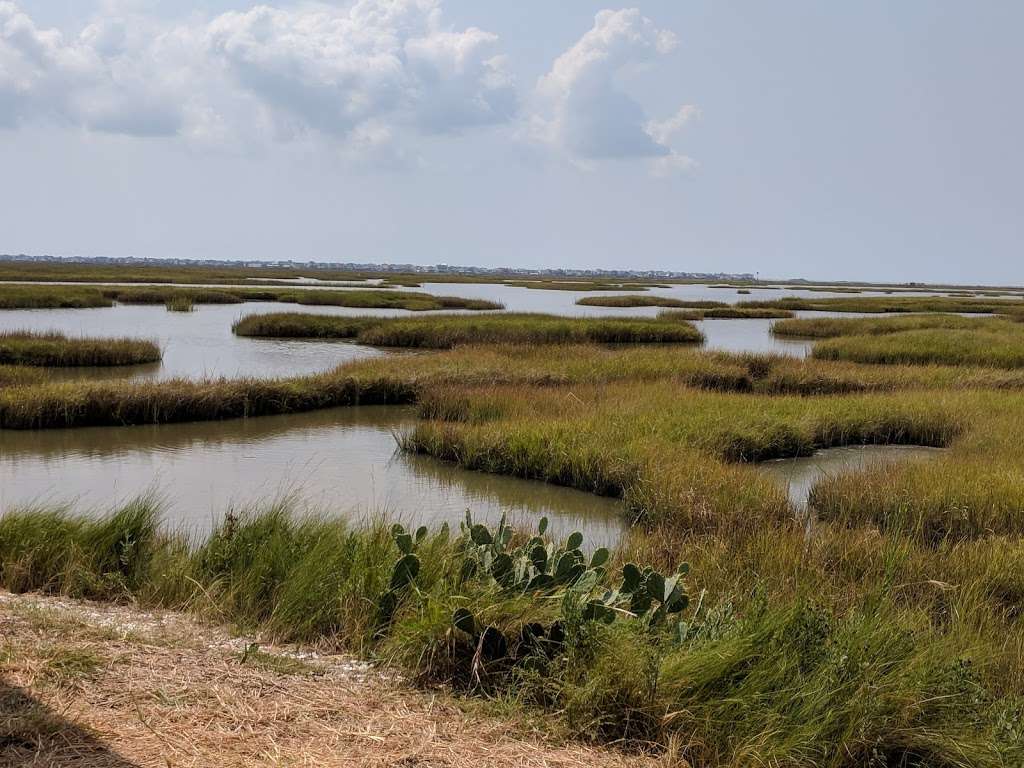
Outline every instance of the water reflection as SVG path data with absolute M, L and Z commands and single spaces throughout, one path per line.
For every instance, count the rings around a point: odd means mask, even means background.
M 811 489 L 820 479 L 845 473 L 861 471 L 869 467 L 913 460 L 928 460 L 940 455 L 943 449 L 923 446 L 889 445 L 865 445 L 833 448 L 818 451 L 811 456 L 762 462 L 755 465 L 786 486 L 791 503 L 799 509 L 806 509 Z
M 105 511 L 112 505 L 155 489 L 167 500 L 169 523 L 202 532 L 229 507 L 293 494 L 302 506 L 357 517 L 386 513 L 390 517 L 423 524 L 458 523 L 467 508 L 480 518 L 496 522 L 504 512 L 515 522 L 532 526 L 541 515 L 549 516 L 556 537 L 580 528 L 594 545 L 614 544 L 623 529 L 621 502 L 557 486 L 465 470 L 424 457 L 411 457 L 396 451 L 395 435 L 412 424 L 415 414 L 408 408 L 362 407 L 242 420 L 150 426 L 14 432 L 0 430 L 0 510 L 31 503 L 74 503 L 77 508 Z

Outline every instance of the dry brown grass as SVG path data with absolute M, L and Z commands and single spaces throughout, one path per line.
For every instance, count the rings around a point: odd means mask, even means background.
M 284 658 L 288 664 L 242 662 L 247 642 L 178 614 L 142 612 L 129 608 L 0 593 L 0 698 L 0 766 L 56 766 L 76 768 L 314 766 L 399 766 L 429 768 L 472 766 L 654 766 L 655 760 L 576 745 L 559 745 L 522 723 L 506 723 L 484 715 L 467 714 L 446 693 L 418 693 L 348 657 L 310 655 L 298 661 L 281 649 L 269 649 L 274 658 Z M 56 678 L 51 672 L 56 657 L 78 661 L 61 666 L 66 673 Z

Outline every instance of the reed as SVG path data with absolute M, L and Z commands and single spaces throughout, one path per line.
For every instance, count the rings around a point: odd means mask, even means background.
M 187 313 L 195 310 L 195 302 L 193 298 L 189 296 L 177 296 L 166 299 L 165 305 L 167 310 L 173 312 L 183 312 Z
M 0 364 L 0 387 L 10 387 L 36 385 L 43 383 L 46 379 L 45 373 L 37 368 L 19 365 L 6 365 Z
M 154 341 L 126 338 L 73 338 L 57 333 L 44 333 L 17 331 L 0 332 L 0 364 L 53 367 L 114 366 L 157 362 L 162 359 L 162 351 Z

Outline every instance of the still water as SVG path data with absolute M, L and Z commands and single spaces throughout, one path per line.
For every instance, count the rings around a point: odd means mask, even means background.
M 7 310 L 0 312 L 0 330 L 58 331 L 71 336 L 133 336 L 154 339 L 162 346 L 164 357 L 160 364 L 120 368 L 67 370 L 53 373 L 56 379 L 101 378 L 128 378 L 149 379 L 225 377 L 284 377 L 324 371 L 346 362 L 380 356 L 387 352 L 342 341 L 304 341 L 234 337 L 230 328 L 236 320 L 252 314 L 287 311 L 344 316 L 408 316 L 406 311 L 254 302 L 234 305 L 203 305 L 190 313 L 168 312 L 163 306 L 119 305 L 112 308 L 45 310 Z M 526 289 L 506 286 L 463 284 L 431 286 L 433 293 L 483 297 L 503 302 L 509 311 L 524 311 L 576 316 L 656 316 L 659 308 L 617 308 L 576 306 L 575 300 L 587 293 Z M 739 352 L 763 352 L 805 357 L 811 347 L 809 342 L 778 339 L 770 335 L 771 320 L 751 319 L 711 319 L 695 323 L 707 338 L 705 349 Z M 699 286 L 683 286 L 661 292 L 697 299 L 709 297 L 723 301 L 729 291 Z M 797 313 L 822 316 L 827 313 Z
M 107 510 L 114 504 L 153 490 L 166 500 L 168 522 L 201 532 L 230 507 L 292 494 L 300 506 L 356 517 L 378 514 L 419 522 L 457 522 L 468 507 L 480 518 L 496 521 L 502 513 L 531 526 L 540 515 L 548 515 L 556 536 L 581 528 L 593 544 L 612 544 L 622 531 L 621 502 L 540 483 L 465 471 L 434 460 L 397 453 L 394 434 L 409 427 L 415 415 L 405 408 L 358 408 L 223 422 L 31 432 L 0 431 L 0 510 L 32 503 L 69 503 L 81 510 Z M 256 376 L 281 377 L 324 371 L 347 361 L 394 354 L 349 343 L 236 338 L 231 332 L 232 322 L 251 313 L 286 311 L 344 315 L 401 316 L 407 312 L 263 303 L 202 306 L 192 313 L 172 313 L 159 306 L 120 305 L 113 308 L 0 311 L 0 329 L 56 330 L 70 335 L 147 337 L 157 339 L 164 351 L 163 363 L 119 369 L 84 369 L 62 372 L 55 377 L 124 377 L 148 379 Z M 452 283 L 424 286 L 430 293 L 490 299 L 504 303 L 508 310 L 579 316 L 655 316 L 658 308 L 609 308 L 576 306 L 576 299 L 597 293 L 537 290 L 498 285 Z M 710 349 L 807 355 L 811 343 L 776 339 L 769 333 L 772 320 L 714 319 L 698 323 Z M 825 472 L 842 471 L 881 454 L 875 449 L 838 449 L 848 452 L 775 463 L 767 469 L 788 485 L 795 503 L 802 504 L 814 480 Z M 754 290 L 752 295 L 737 294 L 734 289 L 694 285 L 652 290 L 648 293 L 690 300 L 734 301 L 808 294 L 797 290 Z M 913 449 L 896 448 L 901 458 Z M 315 280 L 303 285 L 315 291 Z
M 787 488 L 791 503 L 798 509 L 807 509 L 808 499 L 812 487 L 821 479 L 847 473 L 861 471 L 869 467 L 908 461 L 930 460 L 942 454 L 943 449 L 923 446 L 889 445 L 864 445 L 833 448 L 818 451 L 811 456 L 762 462 L 756 465 Z
M 549 517 L 556 537 L 581 529 L 590 545 L 611 545 L 617 540 L 624 526 L 621 501 L 538 482 L 468 471 L 427 457 L 411 456 L 397 451 L 396 436 L 415 422 L 413 409 L 393 407 L 360 407 L 240 420 L 152 426 L 0 432 L 0 511 L 32 504 L 71 504 L 79 511 L 107 511 L 115 504 L 154 491 L 164 500 L 168 523 L 201 534 L 228 509 L 290 496 L 299 508 L 360 519 L 377 515 L 423 524 L 458 523 L 469 508 L 478 519 L 496 522 L 504 512 L 514 522 L 532 527 L 543 514 Z

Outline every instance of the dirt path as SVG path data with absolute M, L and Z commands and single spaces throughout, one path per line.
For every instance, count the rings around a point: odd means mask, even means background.
M 258 766 L 392 766 L 404 768 L 489 768 L 493 766 L 654 766 L 656 761 L 573 745 L 553 745 L 517 726 L 463 712 L 446 696 L 413 691 L 350 658 L 283 653 L 280 649 L 262 649 L 184 616 L 0 592 L 0 766 L 44 766 L 48 768 L 228 768 Z

